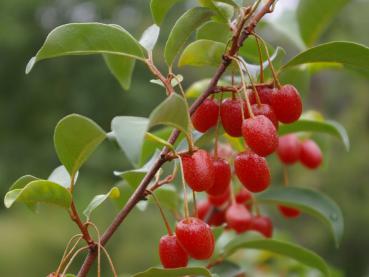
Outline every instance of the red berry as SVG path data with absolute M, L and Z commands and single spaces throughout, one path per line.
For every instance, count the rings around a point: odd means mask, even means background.
M 297 209 L 293 208 L 280 205 L 279 204 L 278 208 L 282 215 L 283 215 L 287 218 L 295 218 L 301 215 L 300 211 Z
M 257 105 L 259 104 L 255 104 L 251 106 L 252 108 L 253 113 L 255 116 L 259 115 L 263 115 L 269 119 L 272 122 L 276 129 L 278 129 L 278 125 L 279 125 L 277 118 L 271 106 L 267 104 L 263 104 Z
M 200 149 L 192 154 L 193 155 L 186 154 L 181 157 L 183 164 L 184 177 L 188 185 L 195 191 L 204 191 L 210 188 L 214 183 L 214 170 L 212 158 L 210 156 L 206 151 Z
M 223 204 L 227 203 L 230 198 L 230 190 L 228 186 L 228 189 L 223 193 L 219 195 L 208 195 L 208 199 L 211 204 L 218 207 L 223 206 Z
M 210 99 L 206 99 L 198 108 L 191 117 L 194 128 L 200 132 L 205 132 L 209 129 L 216 125 L 218 119 L 219 113 L 219 106 L 214 100 Z
M 245 188 L 243 188 L 236 194 L 235 198 L 236 202 L 240 204 L 243 204 L 248 201 L 252 199 L 252 193 Z
M 225 216 L 224 212 L 217 209 L 214 209 L 214 210 L 211 216 L 208 220 L 208 223 L 209 225 L 218 226 L 222 225 L 225 221 Z M 197 205 L 198 217 L 203 220 L 205 220 L 205 218 L 208 214 L 209 213 L 212 206 L 210 202 L 208 200 L 204 200 L 197 203 Z
M 214 175 L 214 182 L 213 186 L 209 189 L 208 188 L 207 193 L 213 195 L 220 195 L 224 193 L 228 188 L 229 190 L 229 186 L 231 179 L 231 169 L 229 164 L 226 160 L 219 158 L 215 159 L 213 159 Z
M 240 152 L 237 156 L 234 163 L 235 169 L 236 174 L 240 181 L 245 187 L 247 189 L 252 192 L 260 192 L 264 190 L 269 186 L 270 182 L 270 174 L 269 169 L 267 163 L 265 159 L 250 151 Z
M 288 134 L 290 135 L 286 135 L 279 138 L 279 142 L 277 150 L 277 154 L 279 158 L 283 163 L 288 165 L 294 163 L 299 160 L 300 156 L 301 146 L 301 144 L 298 138 L 295 134 Z
M 271 104 L 271 100 L 272 94 L 275 89 L 276 88 L 270 88 L 266 86 L 256 86 L 256 87 L 260 101 L 262 104 L 266 104 L 270 105 Z M 251 104 L 255 104 L 257 103 L 256 96 L 254 91 L 252 91 L 249 95 L 249 99 Z
M 262 115 L 259 115 L 252 118 L 244 119 L 242 126 L 242 134 L 248 146 L 257 154 L 261 156 L 266 156 L 274 152 L 278 145 L 278 138 L 277 134 L 276 129 L 271 121 L 266 117 Z
M 312 140 L 307 140 L 302 143 L 301 147 L 300 158 L 301 163 L 310 169 L 314 169 L 318 167 L 319 167 L 322 162 L 323 158 L 322 153 L 318 145 Z
M 176 235 L 166 235 L 161 237 L 159 244 L 159 254 L 161 262 L 164 268 L 173 268 L 186 267 L 188 262 L 188 255 L 179 243 L 178 243 Z
M 299 93 L 295 87 L 291 85 L 284 85 L 278 90 L 274 91 L 272 95 L 271 100 L 272 107 L 276 115 L 278 120 L 283 123 L 291 123 L 299 119 L 301 115 L 302 111 L 302 103 L 301 98 Z
M 268 238 L 272 237 L 273 231 L 273 226 L 272 222 L 269 217 L 265 216 L 257 216 L 252 218 L 251 229 L 256 231 Z
M 241 104 L 240 100 L 236 99 L 227 99 L 222 102 L 220 109 L 221 118 L 222 124 L 226 133 L 233 137 L 240 137 L 242 134 L 241 128 L 242 122 L 242 113 Z M 244 114 L 246 114 L 247 108 L 246 104 L 242 99 Z
M 189 217 L 184 219 L 177 223 L 175 232 L 178 240 L 181 245 L 189 255 L 193 258 L 201 260 L 207 259 L 211 257 L 213 253 L 214 249 L 214 236 L 211 230 L 210 226 L 203 221 L 197 218 Z
M 227 210 L 225 215 L 226 221 L 229 227 L 236 231 L 237 233 L 241 233 L 244 232 L 250 228 L 251 224 L 252 217 L 250 213 L 244 205 L 240 204 L 232 204 Z

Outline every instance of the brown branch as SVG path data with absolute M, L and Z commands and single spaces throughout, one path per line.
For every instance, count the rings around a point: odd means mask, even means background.
M 82 234 L 83 239 L 84 239 L 90 248 L 91 251 L 94 251 L 96 245 L 94 241 L 90 235 L 88 231 L 88 229 L 87 225 L 83 224 L 80 218 L 75 206 L 74 201 L 72 201 L 71 205 L 70 216 L 72 220 L 76 223 Z
M 223 60 L 210 82 L 208 87 L 204 93 L 196 99 L 189 109 L 191 115 L 211 93 L 231 62 L 229 57 L 233 57 L 236 54 L 246 38 L 250 35 L 258 23 L 265 14 L 269 13 L 272 6 L 276 0 L 269 0 L 255 16 L 251 18 L 250 22 L 245 29 L 243 29 L 241 33 L 238 33 L 239 37 L 234 37 L 232 44 L 226 55 L 223 56 Z M 162 151 L 160 157 L 145 176 L 122 210 L 116 216 L 111 224 L 104 233 L 101 238 L 101 244 L 105 245 L 112 236 L 129 213 L 142 198 L 148 185 L 155 176 L 156 173 L 166 161 L 166 156 L 170 151 L 166 146 Z M 79 277 L 86 277 L 96 257 L 97 252 L 90 249 L 89 253 L 84 262 L 78 274 Z M 169 144 L 174 144 L 180 134 L 180 130 L 175 129 L 168 140 Z

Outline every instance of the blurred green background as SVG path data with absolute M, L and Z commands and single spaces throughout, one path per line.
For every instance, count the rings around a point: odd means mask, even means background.
M 75 112 L 92 118 L 106 130 L 110 130 L 110 120 L 117 115 L 137 115 L 146 116 L 165 97 L 161 88 L 149 83 L 151 76 L 144 66 L 138 63 L 134 75 L 132 88 L 127 92 L 123 91 L 105 67 L 102 58 L 97 56 L 62 58 L 40 63 L 30 75 L 26 76 L 24 72 L 26 63 L 41 45 L 48 32 L 58 25 L 70 22 L 96 21 L 121 24 L 137 38 L 151 22 L 148 0 L 99 0 L 91 1 L 65 0 L 0 0 L 0 193 L 2 197 L 12 182 L 20 176 L 27 173 L 44 178 L 59 164 L 53 148 L 53 129 L 59 119 L 68 114 Z M 350 152 L 346 153 L 342 144 L 330 138 L 325 155 L 326 165 L 313 173 L 297 165 L 290 170 L 291 183 L 309 187 L 318 187 L 338 202 L 344 213 L 346 229 L 342 245 L 336 250 L 328 230 L 317 221 L 307 216 L 288 222 L 272 211 L 277 227 L 288 233 L 293 240 L 316 251 L 347 276 L 369 276 L 369 168 L 368 164 L 369 144 L 369 82 L 362 77 L 346 72 L 331 71 L 317 74 L 312 78 L 310 91 L 304 95 L 306 108 L 318 109 L 327 117 L 339 121 L 347 128 L 352 144 Z M 33 214 L 20 205 L 10 210 L 0 207 L 0 276 L 22 277 L 27 276 L 44 276 L 55 269 L 67 241 L 77 230 L 64 211 L 51 207 L 44 207 L 39 214 Z M 119 272 L 133 273 L 158 264 L 157 243 L 164 230 L 157 209 L 150 208 L 144 213 L 137 211 L 130 215 L 108 246 Z M 109 142 L 105 142 L 81 171 L 76 193 L 79 210 L 83 209 L 95 194 L 105 192 L 118 180 L 111 174 L 114 169 L 127 169 L 129 165 L 122 152 Z M 359 0 L 349 2 L 329 26 L 321 40 L 350 40 L 369 45 L 368 25 L 369 1 Z M 93 215 L 102 231 L 118 211 L 114 206 L 108 202 Z M 161 40 L 165 39 L 171 24 L 184 9 L 186 4 L 180 4 L 171 12 L 164 25 Z M 297 51 L 284 39 L 268 30 L 266 38 L 284 47 L 293 54 Z M 200 70 L 184 70 L 187 85 L 196 80 Z M 273 178 L 277 183 L 281 177 L 280 165 L 273 163 L 275 173 Z M 202 75 L 210 75 L 214 69 L 200 71 Z M 162 43 L 157 50 L 162 51 Z M 78 268 L 79 260 L 74 268 Z

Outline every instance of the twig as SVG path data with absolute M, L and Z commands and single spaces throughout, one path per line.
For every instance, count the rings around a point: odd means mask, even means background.
M 232 44 L 227 54 L 223 56 L 223 60 L 211 80 L 208 87 L 201 96 L 200 95 L 190 107 L 190 114 L 193 114 L 196 110 L 211 93 L 226 70 L 231 63 L 231 59 L 227 58 L 227 56 L 234 56 L 238 51 L 243 42 L 252 32 L 258 23 L 265 14 L 269 13 L 272 6 L 276 0 L 268 0 L 267 2 L 255 16 L 251 18 L 250 23 L 241 32 L 238 38 L 233 39 Z M 111 224 L 104 233 L 101 238 L 101 244 L 105 245 L 137 203 L 141 200 L 147 187 L 155 176 L 156 173 L 166 161 L 166 156 L 170 150 L 166 147 L 164 147 L 159 158 L 154 164 L 150 170 L 145 176 L 122 210 L 116 216 Z M 79 277 L 86 277 L 96 257 L 96 252 L 90 249 L 89 253 L 84 262 L 78 274 Z M 179 136 L 180 132 L 177 128 L 172 133 L 168 141 L 170 144 L 174 144 Z

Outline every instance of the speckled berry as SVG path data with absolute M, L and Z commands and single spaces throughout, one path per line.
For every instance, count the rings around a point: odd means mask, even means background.
M 246 151 L 238 154 L 235 159 L 234 163 L 236 174 L 238 178 L 245 188 L 254 193 L 263 191 L 269 186 L 270 182 L 270 174 L 268 166 L 265 158 L 259 156 L 251 151 Z
M 278 138 L 276 129 L 271 121 L 266 117 L 262 115 L 259 115 L 252 118 L 245 119 L 242 124 L 242 134 L 248 146 L 257 154 L 261 156 L 266 156 L 274 152 L 278 145 Z
M 212 99 L 206 99 L 198 108 L 191 117 L 191 118 L 194 128 L 200 132 L 205 132 L 216 125 L 218 119 L 219 113 L 219 105 Z

